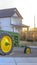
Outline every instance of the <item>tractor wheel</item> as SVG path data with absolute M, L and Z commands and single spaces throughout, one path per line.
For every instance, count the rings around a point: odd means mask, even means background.
M 24 53 L 29 54 L 31 53 L 31 49 L 28 47 L 27 46 L 24 50 Z
M 5 33 L 4 32 L 1 36 L 1 49 L 2 55 L 6 55 L 10 53 L 12 51 L 13 45 L 13 40 L 9 34 Z

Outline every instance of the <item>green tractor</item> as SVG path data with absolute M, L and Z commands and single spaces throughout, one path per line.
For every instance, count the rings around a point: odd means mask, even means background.
M 1 53 L 0 54 L 5 55 L 10 54 L 11 53 L 14 46 L 15 44 L 15 46 L 19 46 L 19 34 L 17 33 L 15 33 L 2 31 L 0 33 L 0 49 Z
M 0 54 L 3 55 L 7 55 L 11 53 L 13 49 L 14 46 L 19 46 L 20 36 L 18 33 L 9 32 L 5 32 L 1 31 L 0 36 L 0 49 L 1 53 Z M 25 54 L 30 54 L 31 53 L 31 49 L 29 47 L 25 46 L 24 51 Z

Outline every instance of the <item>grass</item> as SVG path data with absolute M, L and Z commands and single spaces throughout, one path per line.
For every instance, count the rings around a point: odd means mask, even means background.
M 24 41 L 20 41 L 20 46 L 37 46 L 37 42 L 32 42 Z

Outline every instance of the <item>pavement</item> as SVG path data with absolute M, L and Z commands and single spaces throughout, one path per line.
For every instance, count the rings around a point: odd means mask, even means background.
M 0 65 L 37 65 L 37 58 L 35 56 L 34 58 L 30 57 L 22 57 L 24 58 L 18 57 L 13 58 L 15 57 L 0 57 Z
M 0 65 L 37 65 L 37 47 L 34 47 L 30 46 L 31 50 L 31 54 L 30 55 L 24 54 L 24 48 L 16 47 L 14 47 L 12 53 L 10 55 L 2 56 L 0 54 Z

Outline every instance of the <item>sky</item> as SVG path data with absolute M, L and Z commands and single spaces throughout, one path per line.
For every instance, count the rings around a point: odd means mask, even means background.
M 23 18 L 22 23 L 26 25 L 30 26 L 30 28 L 34 27 L 34 15 L 35 17 L 35 25 L 37 28 L 37 0 L 0 0 L 0 9 L 11 8 L 15 8 L 16 7 L 22 16 Z

